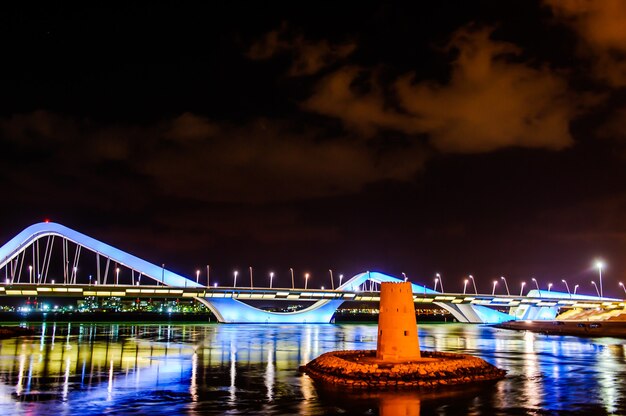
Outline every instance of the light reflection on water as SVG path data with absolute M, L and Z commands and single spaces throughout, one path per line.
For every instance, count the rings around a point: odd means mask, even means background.
M 300 374 L 297 368 L 326 351 L 350 349 L 375 349 L 376 325 L 290 325 L 130 324 L 48 323 L 36 327 L 37 336 L 0 340 L 0 414 L 72 415 L 165 413 L 170 414 L 330 414 L 475 414 L 626 414 L 626 395 L 623 381 L 626 374 L 625 340 L 549 336 L 501 330 L 483 326 L 458 324 L 419 324 L 421 349 L 475 354 L 508 371 L 507 378 L 497 383 L 475 388 L 450 389 L 432 394 L 409 392 L 373 392 L 353 393 L 315 385 L 308 377 Z

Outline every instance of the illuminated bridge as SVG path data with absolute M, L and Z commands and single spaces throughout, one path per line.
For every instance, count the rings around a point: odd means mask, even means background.
M 379 302 L 379 293 L 373 289 L 382 282 L 399 282 L 403 280 L 378 272 L 359 273 L 332 291 L 319 289 L 204 286 L 193 280 L 146 261 L 59 224 L 46 222 L 31 225 L 0 248 L 0 270 L 4 269 L 4 281 L 0 281 L 0 297 L 25 296 L 112 297 L 191 298 L 205 304 L 222 323 L 328 323 L 339 306 L 346 301 Z M 449 311 L 459 322 L 494 323 L 517 319 L 554 319 L 560 308 L 625 309 L 624 301 L 584 295 L 573 295 L 568 293 L 531 290 L 526 296 L 511 296 L 476 294 L 441 293 L 413 283 L 414 301 L 419 304 L 434 304 Z M 272 312 L 253 307 L 254 301 L 276 301 L 309 302 L 310 306 L 294 312 Z M 96 268 L 95 278 L 79 279 L 77 271 L 83 249 L 92 254 L 89 260 Z M 51 265 L 52 259 L 61 257 L 61 263 Z M 125 269 L 124 277 L 120 279 L 120 267 Z

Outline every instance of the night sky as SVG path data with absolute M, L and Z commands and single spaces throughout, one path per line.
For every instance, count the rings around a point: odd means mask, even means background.
M 542 286 L 564 291 L 561 279 L 592 295 L 597 273 L 592 263 L 600 257 L 608 264 L 603 276 L 605 295 L 624 295 L 617 283 L 626 279 L 626 2 L 622 1 L 493 1 L 373 2 L 172 2 L 168 4 L 89 2 L 83 4 L 8 2 L 0 7 L 1 76 L 0 81 L 0 241 L 5 242 L 25 227 L 48 218 L 190 277 L 210 263 L 214 280 L 226 285 L 236 268 L 243 274 L 252 265 L 259 286 L 272 269 L 281 285 L 290 285 L 288 267 L 293 267 L 300 285 L 305 272 L 311 272 L 310 288 L 328 284 L 328 269 L 348 276 L 368 269 L 408 276 L 415 282 L 432 286 L 435 273 L 441 273 L 446 291 L 461 291 L 466 274 L 473 274 L 481 291 L 490 293 L 493 280 L 505 275 L 513 292 L 519 292 L 519 282 L 535 276 Z

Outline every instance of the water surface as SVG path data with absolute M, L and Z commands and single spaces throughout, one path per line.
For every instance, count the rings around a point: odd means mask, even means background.
M 431 393 L 354 393 L 316 386 L 309 377 L 299 374 L 298 368 L 324 352 L 347 349 L 376 349 L 376 324 L 303 325 L 135 324 L 48 323 L 36 326 L 37 336 L 0 340 L 0 414 L 72 415 L 195 414 L 416 414 L 424 415 L 561 414 L 626 414 L 626 369 L 624 340 L 608 338 L 587 339 L 516 332 L 469 324 L 419 324 L 421 349 L 475 354 L 508 372 L 507 379 L 495 383 Z

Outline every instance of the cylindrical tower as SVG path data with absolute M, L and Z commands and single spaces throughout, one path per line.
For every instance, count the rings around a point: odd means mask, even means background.
M 384 360 L 405 360 L 420 359 L 420 354 L 414 303 L 411 282 L 396 283 L 388 282 L 381 283 L 377 351 L 377 358 Z

